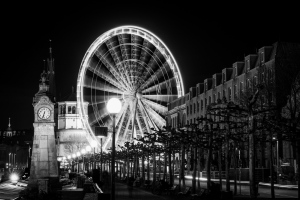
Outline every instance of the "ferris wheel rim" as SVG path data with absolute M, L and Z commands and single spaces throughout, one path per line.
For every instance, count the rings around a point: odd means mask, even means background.
M 111 29 L 100 35 L 90 46 L 86 52 L 81 63 L 78 76 L 77 83 L 77 104 L 79 108 L 79 113 L 82 120 L 82 123 L 85 129 L 87 129 L 89 133 L 93 133 L 90 126 L 87 117 L 86 119 L 87 114 L 84 109 L 83 88 L 83 83 L 84 75 L 88 67 L 89 61 L 97 48 L 114 36 L 127 33 L 139 36 L 145 39 L 155 46 L 166 59 L 171 69 L 174 74 L 174 76 L 176 83 L 177 93 L 177 97 L 180 97 L 184 95 L 184 90 L 182 77 L 177 63 L 174 57 L 171 52 L 168 48 L 160 38 L 150 31 L 144 28 L 138 26 L 128 25 L 120 26 Z

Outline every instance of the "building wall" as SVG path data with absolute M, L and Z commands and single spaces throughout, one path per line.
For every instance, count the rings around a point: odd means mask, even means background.
M 294 63 L 299 63 L 300 56 L 299 47 L 300 45 L 285 43 L 275 43 L 271 46 L 266 46 L 259 49 L 256 54 L 252 54 L 245 56 L 244 61 L 234 62 L 231 68 L 224 68 L 220 74 L 215 74 L 210 78 L 204 80 L 204 82 L 196 85 L 195 90 L 192 87 L 184 97 L 180 98 L 186 101 L 179 105 L 177 100 L 170 103 L 166 115 L 167 120 L 169 121 L 175 117 L 178 111 L 185 108 L 186 118 L 186 125 L 197 122 L 197 118 L 205 117 L 206 113 L 206 109 L 209 104 L 218 102 L 216 100 L 226 97 L 227 101 L 231 101 L 235 102 L 239 99 L 242 92 L 254 92 L 257 84 L 260 83 L 272 85 L 277 84 L 276 87 L 275 94 L 271 94 L 271 101 L 278 104 L 278 94 L 283 92 L 278 91 L 279 85 L 283 88 L 282 83 L 278 85 L 278 79 L 281 79 L 283 72 L 287 70 L 282 66 L 291 67 L 295 67 L 294 71 L 290 70 L 292 75 L 299 73 L 300 67 L 296 68 Z M 290 143 L 285 141 L 284 146 L 280 140 L 279 143 L 278 148 L 280 159 L 291 158 L 293 157 Z M 269 167 L 268 154 L 269 145 L 266 145 L 258 154 L 258 165 L 265 167 Z M 248 157 L 248 151 L 246 148 L 241 154 L 245 161 L 244 166 L 248 165 L 247 161 Z M 288 49 L 288 54 L 299 54 L 295 57 L 285 55 L 287 52 L 283 52 L 283 49 Z M 263 105 L 267 105 L 267 101 L 264 96 L 260 100 Z M 285 88 L 289 88 L 290 81 L 289 83 L 285 83 Z M 178 128 L 173 123 L 169 124 L 174 128 Z M 291 61 L 286 59 L 290 57 Z

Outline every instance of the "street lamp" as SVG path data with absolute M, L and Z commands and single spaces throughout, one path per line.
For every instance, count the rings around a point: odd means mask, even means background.
M 74 161 L 74 165 L 72 165 L 72 169 L 73 167 L 72 171 L 75 171 L 75 168 L 74 170 L 75 166 L 74 166 L 76 162 L 75 160 L 76 156 L 76 154 L 72 154 L 72 157 Z
M 111 173 L 111 181 L 112 185 L 111 190 L 111 200 L 114 200 L 115 198 L 115 173 L 114 175 L 115 169 L 115 115 L 120 112 L 122 105 L 119 99 L 117 98 L 111 98 L 108 102 L 106 108 L 107 106 L 107 110 L 111 115 L 112 113 L 113 119 L 113 126 L 112 143 L 112 150 Z
M 11 162 L 11 158 L 10 160 L 11 156 L 11 153 L 9 153 L 9 165 L 8 163 L 9 173 L 11 171 L 10 168 Z
M 63 171 L 65 175 L 65 167 L 66 157 L 64 157 L 62 158 L 63 162 Z
M 59 164 L 58 168 L 59 172 L 60 175 L 60 164 L 62 160 L 62 157 L 57 157 L 57 160 Z
M 91 147 L 90 146 L 86 146 L 86 153 L 89 153 L 91 151 Z M 88 169 L 86 170 L 90 170 L 90 162 L 88 162 Z
M 97 146 L 97 142 L 93 140 L 91 143 L 91 147 L 92 146 L 94 151 L 93 156 L 93 169 L 95 169 L 96 168 L 95 163 L 96 165 L 95 158 L 95 147 Z
M 68 154 L 67 159 L 71 161 L 71 165 L 72 165 L 72 160 L 71 160 L 72 156 L 70 154 L 69 156 Z M 69 168 L 69 167 L 68 166 L 68 168 Z M 69 173 L 69 170 L 68 171 Z
M 273 137 L 273 140 L 276 141 L 276 159 L 277 173 L 277 183 L 279 183 L 279 166 L 280 168 L 279 164 L 280 166 L 279 158 L 279 154 L 278 149 L 279 151 L 278 146 L 278 139 L 275 138 L 277 137 Z
M 82 153 L 78 152 L 76 153 L 77 159 L 77 173 L 79 173 L 79 158 L 81 154 Z
M 84 150 L 83 148 L 81 151 L 83 162 L 83 173 L 85 170 L 85 166 L 84 159 L 84 155 L 86 152 L 85 148 Z

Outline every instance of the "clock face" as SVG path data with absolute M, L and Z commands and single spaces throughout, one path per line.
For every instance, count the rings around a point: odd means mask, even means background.
M 46 107 L 43 107 L 39 109 L 38 112 L 38 116 L 42 119 L 48 119 L 49 118 L 51 113 L 50 109 Z

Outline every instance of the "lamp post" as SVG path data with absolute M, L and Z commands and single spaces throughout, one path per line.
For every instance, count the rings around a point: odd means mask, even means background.
M 59 176 L 60 174 L 60 164 L 62 160 L 62 157 L 57 157 L 57 160 L 59 164 L 58 163 Z
M 91 143 L 91 147 L 92 146 L 94 151 L 93 156 L 93 169 L 97 168 L 96 167 L 95 156 L 95 147 L 97 146 L 97 142 L 93 140 Z
M 76 153 L 77 157 L 77 173 L 79 173 L 79 158 L 81 154 L 82 153 L 78 152 Z
M 62 158 L 63 162 L 63 170 L 65 176 L 65 167 L 66 157 L 64 157 Z
M 75 172 L 75 168 L 74 170 L 76 162 L 75 160 L 76 156 L 76 154 L 72 154 L 73 162 L 74 160 L 74 165 L 72 165 L 73 169 L 71 170 Z
M 276 141 L 276 161 L 277 171 L 276 169 L 277 175 L 277 184 L 279 184 L 279 170 L 280 164 L 279 159 L 278 144 L 278 139 L 275 138 L 277 137 L 273 137 L 273 140 Z
M 86 153 L 89 153 L 91 151 L 91 147 L 89 146 L 87 146 L 86 149 Z M 90 166 L 88 162 L 88 170 L 90 170 L 89 166 L 90 168 Z
M 11 156 L 11 153 L 9 153 L 9 160 L 8 167 L 10 173 L 10 171 L 11 159 L 10 160 Z
M 84 159 L 84 155 L 86 152 L 85 148 L 84 150 L 83 148 L 81 151 L 83 162 L 83 172 L 85 172 L 85 166 Z
M 122 104 L 121 103 L 119 99 L 115 98 L 112 98 L 108 101 L 107 106 L 107 110 L 111 115 L 112 113 L 113 119 L 113 126 L 112 143 L 112 153 L 111 170 L 111 181 L 112 185 L 111 190 L 111 200 L 115 200 L 115 173 L 114 175 L 115 169 L 115 115 L 120 112 Z
M 72 156 L 70 154 L 69 156 L 68 154 L 67 159 L 71 161 L 71 165 L 72 165 L 72 160 L 71 160 Z M 69 169 L 68 172 L 69 174 Z

